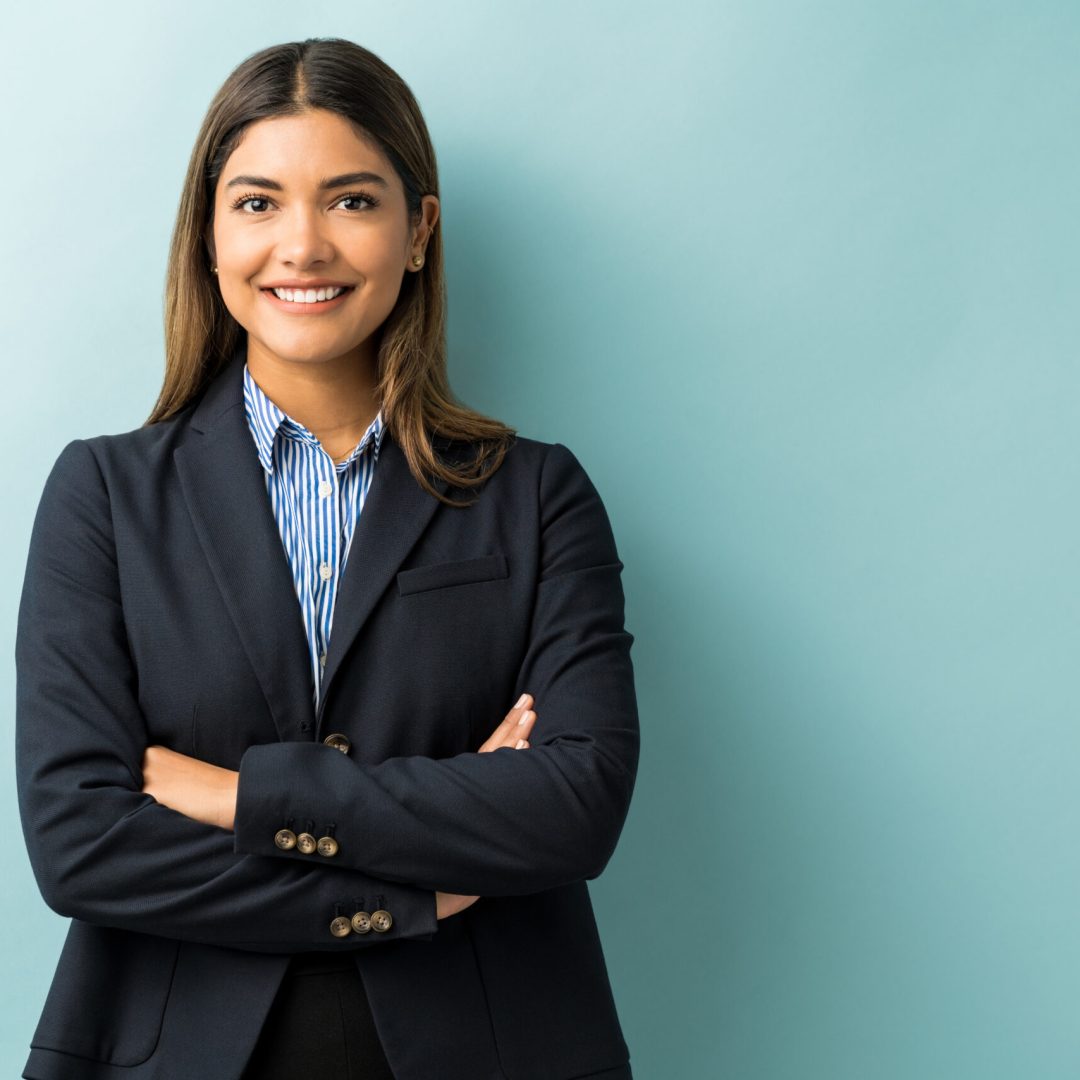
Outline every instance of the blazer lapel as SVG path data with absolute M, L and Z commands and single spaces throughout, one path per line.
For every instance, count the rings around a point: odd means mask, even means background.
M 414 480 L 403 452 L 386 430 L 365 504 L 356 525 L 345 570 L 336 598 L 318 717 L 314 713 L 309 648 L 289 563 L 267 493 L 265 476 L 248 427 L 243 400 L 243 367 L 246 360 L 246 342 L 242 342 L 224 369 L 210 383 L 188 422 L 195 434 L 174 451 L 174 461 L 197 536 L 264 693 L 281 741 L 317 739 L 330 687 L 353 641 L 440 503 Z M 436 448 L 448 449 L 449 440 L 435 439 Z M 449 483 L 439 480 L 435 488 L 445 493 Z M 301 734 L 301 720 L 309 721 L 308 734 Z
M 268 703 L 281 741 L 297 741 L 312 738 L 301 731 L 301 721 L 309 721 L 308 732 L 314 729 L 314 703 L 309 651 L 301 612 L 288 561 L 266 489 L 266 481 L 245 416 L 242 377 L 246 353 L 239 349 L 225 369 L 212 381 L 192 415 L 189 427 L 202 434 L 192 435 L 174 451 L 174 461 L 197 536 Z

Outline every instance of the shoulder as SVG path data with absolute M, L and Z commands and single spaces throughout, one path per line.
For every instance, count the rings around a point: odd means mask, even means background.
M 519 477 L 523 474 L 531 474 L 538 479 L 551 472 L 557 477 L 576 472 L 584 473 L 584 469 L 577 455 L 564 443 L 528 437 L 515 433 L 504 457 L 500 470 L 505 470 Z M 463 456 L 476 453 L 478 444 L 457 443 Z
M 573 495 L 586 495 L 598 498 L 598 493 L 579 455 L 563 442 L 532 439 L 519 439 L 524 445 L 522 455 L 529 462 L 528 467 L 535 473 L 542 501 L 557 496 L 561 493 Z
M 152 477 L 160 466 L 168 467 L 174 450 L 183 441 L 192 408 L 188 406 L 167 420 L 122 432 L 101 434 L 70 439 L 60 450 L 53 464 L 50 477 L 88 481 L 95 480 L 99 484 L 118 473 L 131 472 Z
M 537 507 L 542 527 L 562 519 L 572 518 L 590 528 L 595 528 L 605 532 L 610 530 L 607 513 L 597 488 L 578 453 L 562 442 L 517 436 L 499 471 L 503 473 L 501 489 L 503 495 L 512 490 L 516 499 L 527 498 Z
M 598 492 L 578 455 L 562 442 L 532 438 L 515 433 L 498 466 L 488 474 L 481 486 L 487 498 L 499 503 L 505 511 L 509 502 L 519 507 L 524 499 L 538 505 L 542 510 L 549 505 L 556 505 L 568 498 L 599 501 Z M 458 462 L 476 458 L 480 451 L 480 443 L 455 442 L 452 453 Z
M 610 517 L 598 490 L 578 453 L 562 442 L 521 438 L 516 448 L 529 473 L 529 482 L 519 486 L 529 491 L 541 540 L 542 578 L 547 578 L 574 571 L 599 567 L 622 567 Z

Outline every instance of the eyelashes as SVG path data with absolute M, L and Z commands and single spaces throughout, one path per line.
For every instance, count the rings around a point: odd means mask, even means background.
M 337 202 L 343 202 L 349 200 L 365 201 L 373 209 L 380 205 L 380 201 L 376 197 L 365 192 L 354 192 L 342 196 Z M 271 203 L 272 201 L 269 197 L 259 194 L 248 194 L 240 197 L 230 204 L 231 210 L 239 210 L 247 203 L 253 201 Z M 249 216 L 261 216 L 261 212 L 250 213 Z M 365 209 L 355 210 L 349 213 L 362 213 Z

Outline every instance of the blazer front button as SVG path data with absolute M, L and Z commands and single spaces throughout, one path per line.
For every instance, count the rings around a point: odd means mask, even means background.
M 389 912 L 384 909 L 379 909 L 371 913 L 371 927 L 378 932 L 385 932 L 389 930 L 392 924 L 392 918 Z
M 350 741 L 346 735 L 339 733 L 334 733 L 327 736 L 324 740 L 324 744 L 331 746 L 346 754 L 350 751 Z
M 304 854 L 310 854 L 316 851 L 317 846 L 317 842 L 314 836 L 306 831 L 298 835 L 297 840 L 297 850 Z
M 277 831 L 274 838 L 276 846 L 283 850 L 290 850 L 296 846 L 297 842 L 297 835 L 290 829 L 284 828 Z
M 337 916 L 332 921 L 330 925 L 331 932 L 334 936 L 341 937 L 347 936 L 352 930 L 352 925 L 350 919 L 343 916 Z

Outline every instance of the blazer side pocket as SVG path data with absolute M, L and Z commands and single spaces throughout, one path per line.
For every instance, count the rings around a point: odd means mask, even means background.
M 146 1061 L 155 1051 L 172 985 L 180 941 L 72 920 L 42 1013 L 30 1046 L 53 1050 L 120 1067 L 134 1067 Z
M 504 553 L 496 553 L 467 559 L 424 565 L 401 571 L 397 575 L 398 593 L 402 596 L 424 591 L 503 578 L 508 577 L 508 560 Z

